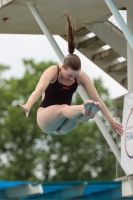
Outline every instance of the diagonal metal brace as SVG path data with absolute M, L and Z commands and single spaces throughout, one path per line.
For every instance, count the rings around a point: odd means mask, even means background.
M 128 27 L 124 21 L 117 8 L 112 0 L 105 0 L 106 3 L 114 16 L 118 23 L 120 27 L 128 42 L 132 49 L 133 51 L 133 36 L 131 32 Z

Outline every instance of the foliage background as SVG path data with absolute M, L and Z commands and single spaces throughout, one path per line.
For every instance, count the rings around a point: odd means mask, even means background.
M 94 120 L 85 123 L 81 123 L 72 131 L 68 134 L 60 136 L 56 135 L 47 135 L 40 130 L 36 122 L 36 113 L 41 101 L 41 98 L 35 103 L 31 110 L 28 118 L 25 117 L 25 113 L 18 106 L 18 101 L 25 103 L 34 89 L 41 75 L 45 69 L 54 64 L 53 61 L 36 63 L 32 60 L 23 60 L 24 65 L 26 70 L 24 75 L 20 78 L 12 78 L 5 80 L 2 76 L 2 72 L 10 68 L 7 66 L 0 65 L 0 96 L 1 96 L 0 113 L 0 179 L 15 180 L 44 181 L 55 181 L 78 180 L 106 180 L 115 178 L 115 158 L 112 152 L 96 124 Z M 93 80 L 95 86 L 100 96 L 107 106 L 112 114 L 114 116 L 113 107 L 108 90 L 103 86 L 102 79 L 98 77 L 98 79 Z M 83 103 L 77 92 L 75 95 L 72 104 L 79 104 Z M 108 126 L 108 124 L 104 117 L 99 113 L 106 125 Z M 110 134 L 115 138 L 115 135 L 109 127 Z

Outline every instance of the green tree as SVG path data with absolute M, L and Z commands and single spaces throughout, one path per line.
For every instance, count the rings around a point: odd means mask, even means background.
M 32 60 L 24 60 L 24 63 L 26 71 L 22 78 L 11 78 L 7 80 L 3 79 L 0 85 L 1 102 L 0 107 L 0 132 L 1 136 L 0 145 L 0 178 L 3 179 L 39 181 L 64 180 L 79 180 L 102 179 L 113 179 L 115 175 L 115 158 L 109 147 L 98 128 L 94 120 L 78 125 L 75 129 L 68 134 L 62 136 L 54 135 L 48 135 L 42 132 L 37 125 L 36 120 L 36 113 L 40 103 L 41 99 L 35 103 L 31 110 L 28 118 L 25 117 L 25 113 L 17 105 L 18 101 L 25 103 L 36 85 L 43 71 L 49 66 L 55 64 L 52 62 L 47 62 L 36 63 Z M 112 110 L 108 90 L 104 87 L 101 79 L 94 79 L 94 83 L 101 97 L 105 102 L 110 110 Z M 74 99 L 74 104 L 81 104 L 82 101 L 77 92 Z M 5 69 L 3 65 L 0 69 Z M 105 122 L 105 120 L 101 114 L 101 116 Z
M 1 132 L 0 130 L 1 135 L 0 146 L 1 146 L 0 150 L 1 156 L 0 169 L 1 167 L 0 174 L 0 179 L 17 179 L 26 180 L 37 181 L 38 179 L 34 173 L 38 171 L 37 167 L 39 166 L 40 160 L 39 158 L 41 157 L 45 160 L 45 156 L 48 155 L 42 152 L 45 152 L 45 137 L 48 137 L 41 132 L 36 123 L 36 116 L 37 108 L 39 105 L 39 100 L 31 110 L 29 119 L 25 117 L 25 113 L 20 109 L 18 105 L 18 100 L 22 103 L 26 102 L 31 93 L 34 89 L 36 85 L 43 70 L 44 70 L 51 65 L 53 65 L 53 62 L 49 62 L 47 63 L 43 62 L 38 64 L 36 64 L 31 60 L 28 61 L 24 60 L 25 67 L 26 69 L 25 73 L 23 77 L 18 79 L 16 78 L 12 78 L 8 80 L 2 80 L 2 87 L 0 87 L 1 101 L 2 104 L 0 108 L 1 118 L 0 122 Z

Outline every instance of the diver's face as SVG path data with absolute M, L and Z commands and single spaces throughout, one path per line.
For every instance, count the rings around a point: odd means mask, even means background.
M 69 67 L 65 68 L 64 65 L 63 65 L 61 69 L 61 73 L 64 79 L 68 81 L 72 81 L 79 75 L 80 71 L 80 70 L 75 71 L 73 70 Z

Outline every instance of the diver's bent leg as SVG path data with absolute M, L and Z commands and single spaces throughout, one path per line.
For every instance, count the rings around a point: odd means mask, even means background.
M 81 115 L 88 116 L 89 116 L 91 108 L 94 104 L 94 101 L 90 100 L 88 100 L 83 103 L 85 104 L 79 105 L 74 105 L 70 106 L 62 107 L 62 113 L 66 118 L 71 119 L 75 119 L 81 116 Z
M 61 125 L 62 126 L 58 128 L 55 132 L 55 134 L 60 135 L 62 135 L 68 133 L 74 129 L 79 123 L 78 121 L 70 119 L 68 119 Z
M 89 116 L 86 116 L 82 115 L 77 118 L 75 120 L 79 122 L 86 122 L 90 119 Z
M 91 118 L 90 113 L 91 108 L 94 104 L 95 103 L 90 100 L 88 100 L 82 105 L 69 106 L 65 104 L 61 105 L 53 105 L 46 108 L 39 108 L 37 114 L 37 121 L 38 125 L 43 132 L 50 134 L 52 133 L 60 127 L 61 127 L 66 120 L 69 119 L 73 120 L 76 119 L 82 115 L 89 116 L 87 117 Z M 94 116 L 98 110 L 97 108 L 96 111 L 93 107 L 92 112 Z M 74 127 L 79 123 L 77 122 L 72 122 L 74 123 L 73 127 Z M 71 129 L 72 131 L 72 128 Z
M 88 118 L 90 117 L 82 115 L 80 116 L 74 120 L 70 119 L 68 119 L 61 125 L 62 126 L 58 128 L 55 132 L 55 134 L 60 135 L 66 134 L 73 130 L 80 122 L 86 122 L 90 119 Z

